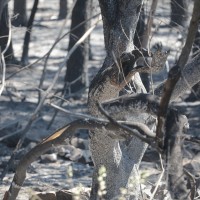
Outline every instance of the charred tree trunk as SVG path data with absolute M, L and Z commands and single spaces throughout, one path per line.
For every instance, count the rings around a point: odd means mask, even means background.
M 60 0 L 59 3 L 59 12 L 58 19 L 65 19 L 67 15 L 67 9 L 68 1 L 66 0 Z
M 142 157 L 147 146 L 137 138 L 133 137 L 133 140 L 121 142 L 110 138 L 106 131 L 97 131 L 90 134 L 90 147 L 94 164 L 94 170 L 91 195 L 90 199 L 94 200 L 98 199 L 98 191 L 100 190 L 98 178 L 99 171 L 103 165 L 106 170 L 106 176 L 105 180 L 106 188 L 106 193 L 102 194 L 103 199 L 108 200 L 120 197 L 127 197 L 124 199 L 138 199 L 139 193 L 138 172 L 138 168 Z M 131 0 L 133 1 L 125 0 L 115 1 L 99 0 L 103 21 L 105 46 L 107 55 L 102 67 L 90 85 L 88 100 L 88 106 L 90 113 L 96 116 L 102 117 L 99 113 L 96 103 L 105 101 L 118 96 L 119 94 L 119 89 L 114 87 L 109 80 L 113 77 L 105 77 L 106 71 L 110 69 L 115 60 L 124 52 L 129 52 L 134 49 L 133 42 L 134 35 L 141 7 L 142 0 Z M 119 193 L 121 188 L 125 188 L 126 192 L 125 196 Z
M 188 9 L 188 0 L 171 0 L 171 18 L 170 25 L 173 26 L 181 26 L 185 27 L 187 21 L 188 15 L 187 13 Z
M 23 47 L 23 51 L 21 61 L 22 65 L 24 65 L 24 66 L 28 64 L 28 59 L 29 61 L 28 56 L 29 46 L 31 34 L 31 32 L 34 20 L 35 14 L 36 14 L 39 1 L 40 0 L 35 0 L 33 6 L 30 17 L 28 21 L 26 34 L 25 35 Z
M 1 7 L 0 24 L 0 41 L 1 53 L 6 47 L 9 35 L 9 20 L 8 7 L 8 3 L 7 5 L 6 1 L 1 0 L 0 3 Z M 15 62 L 14 53 L 12 45 L 12 40 L 8 48 L 8 49 L 5 53 L 5 59 L 6 63 L 11 63 Z
M 26 5 L 26 0 L 14 0 L 14 16 L 12 22 L 13 25 L 17 27 L 22 26 L 26 26 L 27 24 L 27 20 Z
M 76 92 L 89 85 L 88 80 L 87 64 L 89 57 L 89 44 L 87 39 L 86 41 L 79 46 L 74 52 L 69 59 L 66 64 L 67 68 L 65 78 L 65 84 L 67 92 L 68 93 L 72 93 Z M 77 1 L 74 8 L 72 12 L 72 15 L 71 30 L 78 25 L 86 20 L 87 20 L 90 15 L 90 8 L 92 0 L 77 0 Z M 73 47 L 77 40 L 79 40 L 84 34 L 89 27 L 90 23 L 88 22 L 84 23 L 80 26 L 71 32 L 70 37 L 69 45 L 68 49 L 70 50 Z

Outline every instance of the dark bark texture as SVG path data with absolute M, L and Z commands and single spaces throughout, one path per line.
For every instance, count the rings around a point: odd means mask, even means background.
M 67 10 L 68 0 L 60 0 L 59 3 L 59 12 L 58 19 L 65 19 L 67 15 Z
M 26 5 L 26 0 L 14 0 L 14 15 L 12 21 L 12 25 L 16 26 L 17 27 L 22 26 L 26 26 L 27 24 L 27 20 Z
M 34 20 L 35 14 L 36 14 L 39 1 L 40 0 L 34 0 L 33 8 L 32 8 L 30 17 L 27 24 L 27 29 L 24 40 L 23 49 L 22 57 L 21 59 L 22 65 L 27 65 L 28 63 L 29 58 L 28 60 L 28 58 L 29 46 L 31 34 L 31 32 Z
M 1 52 L 5 49 L 7 44 L 9 33 L 9 22 L 8 5 L 4 2 L 6 1 L 1 0 L 0 3 L 1 8 L 0 23 L 0 42 Z M 6 63 L 10 63 L 15 59 L 14 56 L 13 48 L 12 46 L 12 42 L 11 42 L 8 49 L 4 54 Z
M 67 93 L 76 92 L 83 88 L 89 86 L 88 79 L 87 64 L 89 56 L 89 44 L 87 39 L 86 41 L 79 46 L 71 56 L 67 62 L 66 64 L 67 68 L 65 79 L 66 85 Z M 93 0 L 77 0 L 77 1 L 74 8 L 72 12 L 72 15 L 71 30 L 76 26 L 88 19 L 90 15 L 90 8 L 92 1 Z M 69 45 L 68 49 L 70 50 L 73 46 L 84 34 L 88 28 L 90 24 L 89 22 L 85 23 L 84 23 L 76 29 L 71 32 L 70 37 Z
M 188 0 L 171 0 L 171 18 L 170 25 L 173 26 L 181 26 L 185 27 L 187 22 L 188 16 Z

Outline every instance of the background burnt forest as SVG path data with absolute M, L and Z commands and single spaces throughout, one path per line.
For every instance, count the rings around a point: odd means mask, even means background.
M 26 28 L 22 26 L 16 27 L 12 25 L 12 41 L 15 57 L 15 63 L 7 63 L 6 70 L 6 85 L 0 97 L 0 175 L 4 171 L 17 142 L 20 137 L 20 133 L 30 120 L 34 113 L 38 105 L 38 99 L 51 84 L 60 65 L 61 66 L 68 51 L 69 33 L 57 43 L 48 59 L 46 71 L 42 88 L 39 88 L 40 81 L 42 76 L 45 63 L 45 54 L 50 50 L 63 26 L 62 34 L 69 32 L 71 24 L 71 14 L 66 19 L 58 19 L 59 11 L 59 0 L 40 0 L 38 6 L 31 32 L 31 39 L 29 47 L 29 54 L 28 67 L 24 68 L 20 63 L 23 44 Z M 80 129 L 72 140 L 70 145 L 68 144 L 53 148 L 47 154 L 43 155 L 29 167 L 26 180 L 19 194 L 18 199 L 23 200 L 28 199 L 35 194 L 39 192 L 45 192 L 74 189 L 81 185 L 87 192 L 91 186 L 91 181 L 93 166 L 88 145 L 88 132 Z M 77 113 L 88 114 L 87 107 L 87 102 L 88 86 L 75 93 L 71 92 L 63 93 L 66 70 L 64 66 L 55 85 L 47 96 L 43 104 L 34 119 L 32 125 L 28 128 L 24 142 L 17 154 L 16 159 L 5 176 L 0 186 L 0 199 L 2 199 L 11 182 L 16 165 L 21 157 L 29 150 L 60 127 L 78 118 L 73 114 Z M 170 54 L 168 58 L 168 65 L 159 73 L 153 74 L 152 79 L 154 87 L 167 78 L 167 70 L 172 67 L 178 57 L 183 46 L 188 27 L 174 26 L 170 24 L 170 0 L 160 0 L 157 7 L 154 18 L 150 43 L 151 47 L 160 42 L 166 50 L 170 49 Z M 88 40 L 84 41 L 90 46 L 90 58 L 87 64 L 88 73 L 90 82 L 101 66 L 105 57 L 104 41 L 103 32 L 102 21 L 100 20 L 91 34 Z M 147 198 L 150 196 L 161 172 L 159 156 L 153 148 L 148 148 L 142 161 L 141 166 L 141 177 L 142 181 L 141 186 Z M 175 102 L 173 104 L 179 111 L 188 117 L 190 126 L 186 134 L 199 137 L 200 125 L 200 98 L 192 96 L 189 88 L 188 91 Z M 189 171 L 195 175 L 197 182 L 200 182 L 200 145 L 196 143 L 189 143 L 185 142 L 183 151 L 184 155 L 183 164 Z M 49 104 L 59 105 L 62 100 L 62 107 L 69 111 L 68 114 L 57 110 Z M 32 7 L 34 1 L 27 1 L 27 15 L 30 15 Z M 163 194 L 162 181 L 161 182 L 158 191 L 154 199 L 160 199 L 159 195 Z M 13 1 L 9 1 L 9 13 L 11 18 L 13 18 Z M 189 1 L 189 4 L 187 13 L 190 19 L 193 5 L 193 1 Z M 150 5 L 149 1 L 145 1 L 144 10 L 145 15 L 149 12 Z M 68 0 L 68 13 L 73 5 L 73 0 Z M 94 7 L 96 14 L 100 12 L 99 8 Z M 200 188 L 197 188 L 198 195 L 200 195 Z M 91 20 L 94 22 L 97 17 Z M 56 112 L 56 117 L 52 119 Z

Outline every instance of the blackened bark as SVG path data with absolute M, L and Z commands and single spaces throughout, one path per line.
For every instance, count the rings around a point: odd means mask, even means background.
M 59 0 L 59 12 L 58 19 L 65 19 L 67 15 L 67 10 L 68 0 Z
M 5 49 L 7 44 L 9 33 L 9 22 L 8 5 L 2 0 L 1 2 L 1 6 L 3 6 L 2 10 L 0 11 L 2 12 L 0 18 L 0 40 L 1 52 Z M 4 54 L 6 63 L 11 63 L 15 60 L 14 55 L 12 44 L 12 40 L 11 42 L 8 49 Z
M 27 65 L 28 63 L 28 57 L 29 45 L 30 41 L 31 33 L 32 28 L 34 19 L 37 9 L 39 1 L 40 0 L 35 0 L 33 6 L 30 17 L 28 21 L 26 34 L 25 35 L 23 47 L 23 51 L 21 61 L 22 65 Z
M 180 26 L 178 25 L 185 27 L 186 25 L 186 24 L 188 17 L 188 13 L 187 15 L 188 9 L 188 0 L 171 0 L 171 18 L 170 25 L 173 26 Z
M 26 5 L 26 0 L 14 0 L 14 16 L 12 20 L 12 25 L 16 26 L 17 27 L 22 26 L 26 26 L 27 24 L 27 20 Z
M 88 40 L 87 40 L 79 46 L 74 52 L 66 63 L 67 69 L 65 77 L 66 87 L 67 93 L 72 92 L 76 92 L 83 88 L 88 86 L 88 79 L 87 64 L 89 56 L 89 47 Z M 72 12 L 72 15 L 71 30 L 76 26 L 81 23 L 88 19 L 90 15 L 90 8 L 92 1 L 93 0 L 77 0 L 77 1 Z M 90 23 L 88 22 L 80 26 L 76 29 L 71 32 L 70 37 L 69 45 L 68 49 L 70 50 L 74 45 L 84 34 L 89 27 Z

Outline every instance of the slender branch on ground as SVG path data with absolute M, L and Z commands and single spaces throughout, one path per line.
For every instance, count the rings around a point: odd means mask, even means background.
M 186 40 L 185 46 L 183 48 L 180 56 L 176 66 L 174 67 L 170 70 L 168 79 L 165 83 L 162 97 L 160 103 L 160 107 L 158 113 L 158 121 L 156 133 L 157 134 L 156 139 L 158 143 L 160 148 L 163 148 L 164 143 L 165 131 L 165 124 L 168 107 L 172 93 L 174 89 L 176 84 L 180 78 L 181 74 L 181 70 L 179 69 L 184 69 L 186 63 L 188 59 L 195 37 L 196 33 L 198 29 L 198 23 L 200 19 L 200 14 L 199 10 L 200 6 L 200 2 L 199 0 L 195 0 L 194 5 L 192 17 L 190 23 L 188 34 Z
M 66 64 L 66 62 L 79 45 L 88 37 L 96 26 L 99 20 L 93 24 L 88 30 L 76 43 L 67 54 L 64 59 L 62 63 L 60 65 L 58 70 L 53 79 L 51 84 L 45 92 L 42 97 L 41 100 L 35 110 L 32 114 L 28 121 L 28 122 L 24 128 L 21 132 L 21 138 L 18 143 L 15 149 L 12 154 L 10 159 L 8 162 L 7 166 L 2 173 L 0 177 L 1 181 L 3 179 L 6 174 L 8 170 L 8 168 L 12 163 L 14 159 L 16 151 L 21 147 L 25 138 L 27 134 L 27 133 L 31 127 L 32 123 L 34 122 L 38 115 L 46 99 L 50 92 L 53 88 L 56 83 L 60 73 L 62 69 Z

